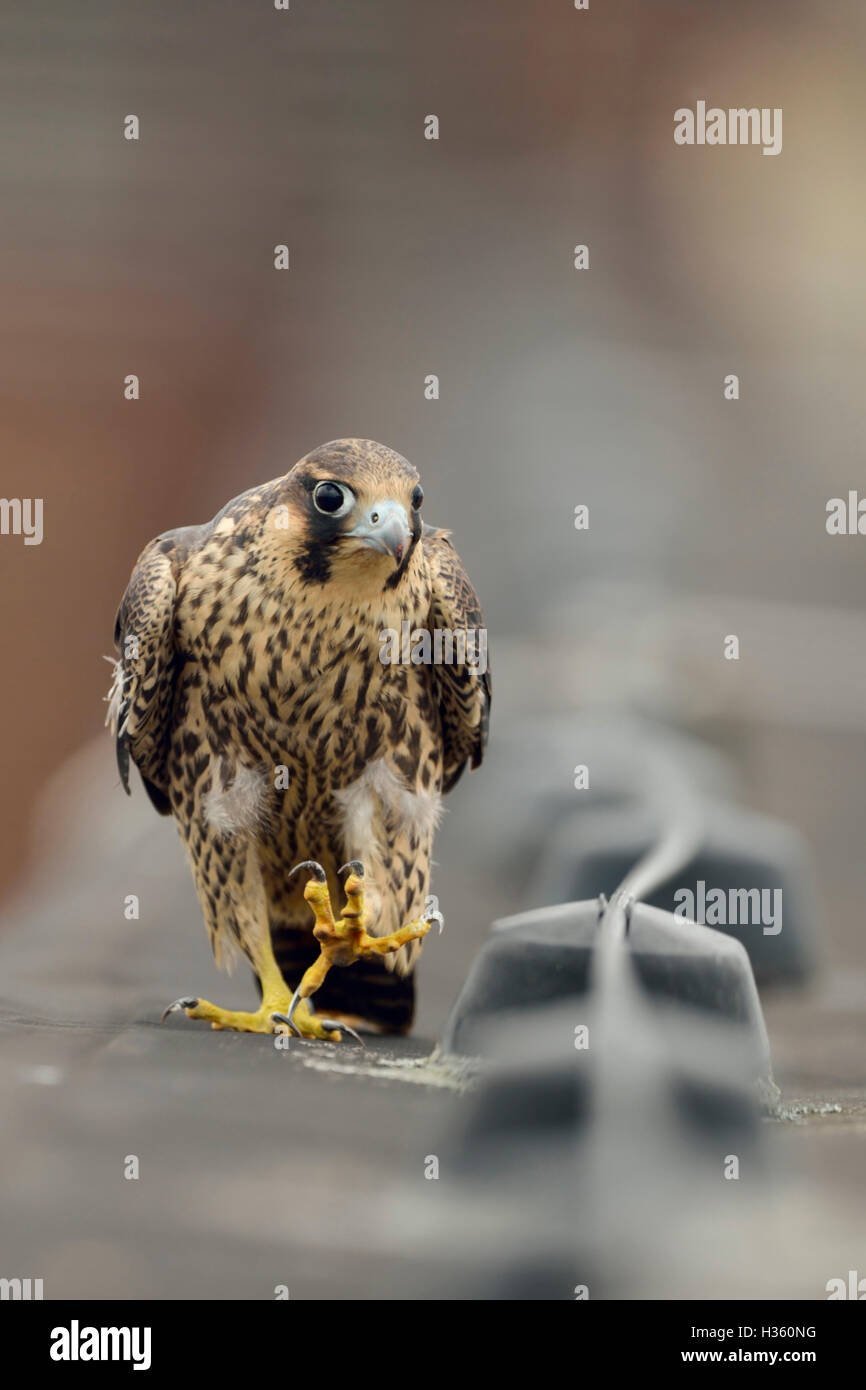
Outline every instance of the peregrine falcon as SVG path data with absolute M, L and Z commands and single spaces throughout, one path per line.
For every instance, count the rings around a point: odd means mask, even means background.
M 114 634 L 119 654 L 108 708 L 121 779 L 128 793 L 131 759 L 158 813 L 174 816 L 184 841 L 216 962 L 229 967 L 239 955 L 248 961 L 259 983 L 262 1004 L 256 1012 L 235 1012 L 190 996 L 170 1005 L 220 1028 L 270 1033 L 286 1021 L 299 1036 L 338 1040 L 350 1024 L 384 1032 L 408 1032 L 414 1015 L 414 964 L 435 913 L 428 904 L 431 852 L 442 799 L 469 765 L 478 767 L 485 751 L 491 692 L 482 609 L 447 532 L 421 522 L 423 495 L 417 471 L 405 458 L 377 442 L 345 438 L 318 447 L 283 476 L 235 497 L 210 522 L 165 532 L 143 549 L 119 607 Z M 346 906 L 338 919 L 330 906 L 346 869 Z M 308 1001 L 315 990 L 322 1015 Z

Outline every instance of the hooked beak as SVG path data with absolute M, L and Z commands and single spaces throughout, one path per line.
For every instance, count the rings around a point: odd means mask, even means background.
M 397 501 L 388 499 L 374 504 L 365 511 L 360 522 L 346 534 L 381 552 L 392 556 L 398 566 L 402 563 L 413 535 L 405 507 Z

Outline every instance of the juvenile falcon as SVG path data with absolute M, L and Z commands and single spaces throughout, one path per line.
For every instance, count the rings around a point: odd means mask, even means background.
M 165 532 L 141 552 L 114 624 L 119 657 L 108 707 L 121 778 L 128 793 L 131 758 L 156 809 L 179 823 L 217 964 L 243 954 L 258 978 L 262 1001 L 256 1013 L 229 1011 L 202 999 L 184 998 L 173 1005 L 218 1027 L 271 1033 L 282 1015 L 301 1036 L 340 1039 L 340 1028 L 360 1022 L 378 1031 L 407 1032 L 414 1013 L 413 966 L 434 914 L 427 909 L 431 855 L 441 796 L 484 757 L 491 689 L 481 607 L 447 532 L 421 523 L 422 492 L 416 469 L 395 451 L 372 441 L 344 439 L 318 447 L 281 477 L 232 499 L 210 523 Z M 341 867 L 349 869 L 346 906 L 335 930 L 329 899 L 339 891 Z M 308 1001 L 315 989 L 321 1014 Z

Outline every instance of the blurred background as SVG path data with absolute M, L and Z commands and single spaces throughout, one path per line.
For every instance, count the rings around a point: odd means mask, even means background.
M 210 518 L 231 495 L 281 473 L 317 444 L 345 435 L 380 438 L 420 468 L 427 520 L 449 527 L 486 608 L 496 695 L 489 766 L 455 792 L 437 850 L 439 892 L 450 926 L 421 965 L 419 1034 L 435 1039 L 492 917 L 527 905 L 492 853 L 505 801 L 485 796 L 485 777 L 505 794 L 523 729 L 557 721 L 539 781 L 571 797 L 575 764 L 589 761 L 579 721 L 601 711 L 693 734 L 723 750 L 744 804 L 794 825 L 812 848 L 819 894 L 825 1018 L 821 1060 L 803 1002 L 768 1015 L 777 1063 L 805 1089 L 844 1082 L 853 1105 L 862 1087 L 866 785 L 866 538 L 826 534 L 826 502 L 865 485 L 861 428 L 866 361 L 865 12 L 860 2 L 628 0 L 578 13 L 567 0 L 291 3 L 185 3 L 8 6 L 2 18 L 0 277 L 4 315 L 0 367 L 3 495 L 44 498 L 44 543 L 0 536 L 4 743 L 0 868 L 11 934 L 4 999 L 13 1016 L 117 1020 L 208 981 L 205 937 L 174 830 L 121 793 L 102 722 L 114 612 L 138 552 L 161 530 Z M 672 113 L 696 103 L 783 108 L 784 149 L 676 147 Z M 155 1296 L 159 1263 L 130 1270 L 105 1237 L 98 1260 L 38 1247 L 85 1296 L 127 1275 L 126 1293 Z M 147 841 L 154 934 L 132 946 L 119 906 Z M 817 1164 L 825 1182 L 853 1173 L 860 1149 L 831 1164 L 829 1140 Z M 38 1142 L 22 1139 L 13 1170 L 35 1164 Z M 11 1043 L 14 1066 L 33 1064 L 32 1043 Z M 275 244 L 290 247 L 291 270 L 273 270 Z M 589 245 L 590 270 L 573 270 L 575 244 Z M 740 662 L 723 660 L 723 639 L 738 634 Z M 126 374 L 140 377 L 140 400 L 123 399 Z M 140 140 L 122 138 L 127 114 L 140 117 Z M 727 374 L 740 376 L 740 400 L 723 399 Z M 440 118 L 440 140 L 423 139 L 426 114 Z M 573 529 L 576 505 L 589 506 L 589 531 Z M 440 377 L 440 400 L 425 400 L 426 375 Z M 54 1006 L 41 997 L 53 971 Z

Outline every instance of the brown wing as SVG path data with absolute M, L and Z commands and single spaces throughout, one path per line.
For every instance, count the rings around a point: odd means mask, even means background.
M 109 722 L 115 735 L 118 767 L 123 785 L 129 793 L 129 758 L 138 766 L 149 797 L 160 814 L 170 814 L 167 763 L 178 661 L 175 646 L 175 610 L 178 577 L 182 563 L 204 528 L 188 527 L 161 536 L 147 546 L 137 561 L 116 616 L 114 639 L 119 652 L 110 699 Z
M 480 765 L 486 747 L 492 691 L 490 671 L 487 665 L 486 629 L 479 600 L 447 532 L 425 525 L 422 543 L 431 573 L 433 595 L 428 623 L 431 633 L 439 629 L 452 634 L 459 655 L 459 634 L 463 635 L 469 660 L 435 663 L 430 667 L 440 714 L 444 757 L 443 792 L 449 792 L 460 778 L 468 761 L 473 769 Z

